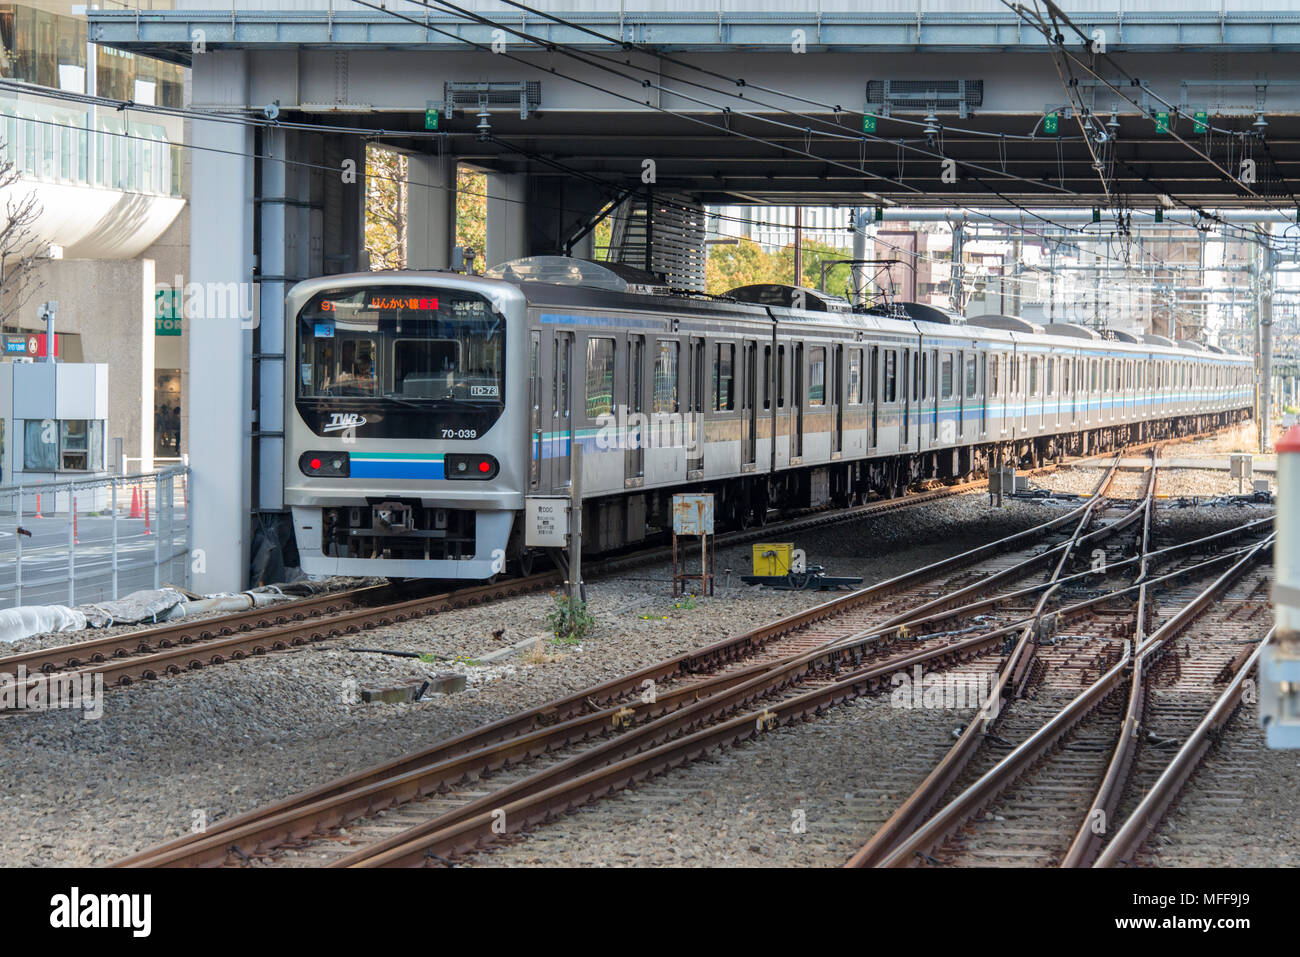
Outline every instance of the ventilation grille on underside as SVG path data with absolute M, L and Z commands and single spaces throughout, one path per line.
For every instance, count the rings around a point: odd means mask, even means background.
M 540 81 L 514 81 L 504 82 L 486 81 L 482 82 L 446 82 L 444 86 L 445 113 L 450 117 L 457 111 L 477 112 L 482 104 L 491 107 L 518 107 L 524 116 L 541 106 Z
M 925 112 L 932 109 L 938 112 L 957 112 L 964 118 L 969 110 L 982 105 L 983 82 L 979 80 L 950 80 L 872 80 L 867 83 L 866 98 L 869 111 L 888 116 L 892 112 Z

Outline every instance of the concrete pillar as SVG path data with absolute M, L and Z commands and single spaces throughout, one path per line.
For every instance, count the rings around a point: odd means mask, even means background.
M 486 219 L 486 247 L 484 265 L 488 267 L 527 255 L 526 211 L 526 177 L 522 174 L 489 173 L 486 178 L 487 188 Z
M 250 380 L 251 332 L 239 316 L 227 316 L 221 308 L 192 315 L 187 305 L 191 360 L 187 402 L 196 434 L 189 444 L 192 475 L 188 488 L 193 505 L 194 589 L 203 592 L 243 589 L 248 569 L 250 486 Z M 191 133 L 194 188 L 191 192 L 191 288 L 207 302 L 229 301 L 228 290 L 236 290 L 236 302 L 250 296 L 253 267 L 253 130 L 245 125 L 194 118 Z M 193 71 L 194 106 L 240 109 L 247 103 L 248 55 L 239 51 L 214 51 L 195 59 Z
M 439 155 L 414 154 L 408 157 L 407 220 L 407 266 L 412 269 L 449 269 L 456 230 L 456 163 L 453 157 L 445 152 Z

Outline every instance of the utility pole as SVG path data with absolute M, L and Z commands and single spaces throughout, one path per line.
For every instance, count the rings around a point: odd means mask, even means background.
M 856 260 L 862 260 L 866 258 L 865 207 L 853 210 L 852 258 Z M 858 306 L 863 304 L 864 299 L 863 295 L 866 274 L 862 264 L 856 264 L 851 267 L 851 281 L 853 305 Z
M 1271 446 L 1272 361 L 1272 289 L 1274 254 L 1271 245 L 1261 244 L 1259 286 L 1260 362 L 1260 396 L 1259 451 L 1264 454 Z
M 954 311 L 960 312 L 964 310 L 963 294 L 964 288 L 964 242 L 965 236 L 964 221 L 959 220 L 951 225 L 952 233 L 952 265 L 950 279 L 950 298 Z
M 800 288 L 803 284 L 802 276 L 803 260 L 802 219 L 802 206 L 796 206 L 794 213 L 795 218 L 794 225 L 794 274 L 793 285 Z

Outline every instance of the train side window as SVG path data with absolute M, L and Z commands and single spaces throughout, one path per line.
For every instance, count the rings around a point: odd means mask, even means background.
M 611 411 L 613 403 L 615 339 L 593 337 L 588 339 L 586 363 L 586 414 L 588 419 L 594 419 Z
M 925 399 L 928 394 L 928 378 L 929 372 L 928 359 L 928 355 L 923 352 L 920 356 L 920 399 Z
M 918 400 L 923 393 L 922 376 L 922 357 L 919 349 L 913 358 L 912 381 L 911 392 L 913 401 Z
M 679 406 L 678 370 L 680 351 L 680 343 L 674 340 L 659 340 L 654 369 L 654 382 L 653 411 L 657 413 L 680 411 Z
M 966 361 L 966 397 L 975 397 L 977 390 L 977 362 L 974 354 L 971 354 Z
M 994 354 L 990 369 L 989 392 L 990 396 L 996 396 L 1000 387 L 1000 378 L 1001 356 Z
M 952 353 L 944 353 L 941 363 L 940 374 L 940 396 L 943 398 L 950 398 L 953 394 L 953 358 Z
M 777 402 L 778 408 L 785 408 L 786 376 L 786 349 L 785 345 L 778 346 L 776 377 L 777 391 Z
M 883 390 L 882 403 L 891 404 L 897 400 L 897 350 L 888 349 L 883 352 L 884 365 L 883 376 Z
M 763 359 L 763 373 L 762 392 L 763 398 L 762 407 L 766 410 L 771 408 L 771 401 L 772 363 L 772 346 L 767 344 L 764 348 Z
M 849 368 L 849 379 L 848 404 L 862 404 L 862 376 L 863 352 L 862 348 L 850 349 Z
M 1028 393 L 1029 396 L 1036 396 L 1038 392 L 1039 362 L 1038 356 L 1030 359 Z
M 809 363 L 809 381 L 808 404 L 812 406 L 825 406 L 826 382 L 826 351 L 824 347 L 813 347 L 808 349 Z
M 713 392 L 713 407 L 715 411 L 729 411 L 735 409 L 735 365 L 734 361 L 735 345 L 731 343 L 718 343 L 716 346 L 713 370 L 714 387 Z

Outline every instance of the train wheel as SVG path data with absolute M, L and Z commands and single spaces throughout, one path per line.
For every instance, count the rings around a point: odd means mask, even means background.
M 519 572 L 522 577 L 527 577 L 533 574 L 535 563 L 535 553 L 525 550 L 521 555 L 518 561 L 518 566 Z

